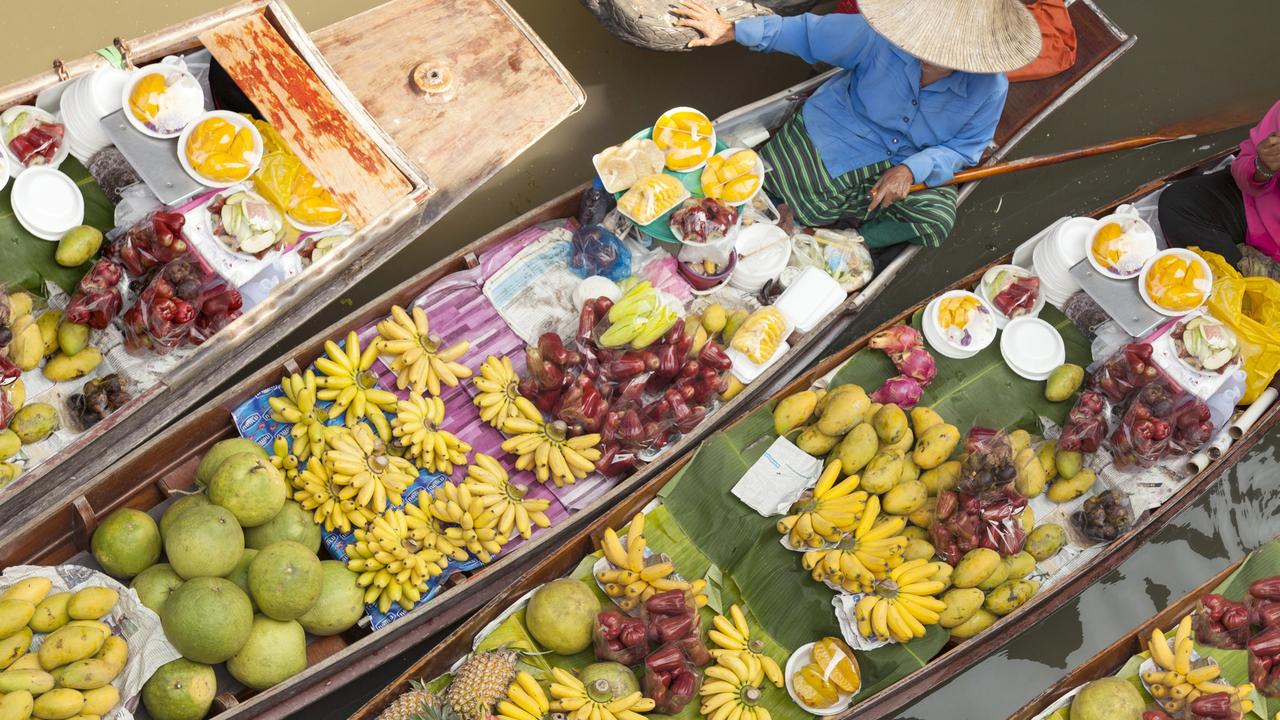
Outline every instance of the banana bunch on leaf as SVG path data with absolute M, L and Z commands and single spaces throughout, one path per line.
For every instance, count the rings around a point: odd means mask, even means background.
M 887 576 L 890 571 L 903 563 L 903 555 L 908 543 L 907 537 L 900 535 L 908 521 L 902 516 L 888 516 L 880 522 L 880 497 L 871 494 L 853 532 L 838 542 L 835 548 L 806 551 L 801 563 L 817 582 L 830 582 L 851 593 L 870 591 L 876 580 Z
M 901 564 L 890 572 L 888 579 L 878 582 L 872 591 L 862 597 L 856 605 L 854 613 L 859 631 L 864 637 L 905 643 L 914 638 L 924 637 L 927 625 L 936 624 L 947 604 L 933 596 L 945 589 L 946 584 L 933 578 L 939 570 L 941 563 L 927 562 L 923 559 L 915 559 Z
M 827 464 L 813 491 L 805 493 L 791 508 L 791 513 L 778 522 L 777 528 L 793 548 L 820 547 L 825 544 L 837 542 L 847 533 L 854 529 L 867 504 L 868 495 L 865 491 L 857 490 L 860 480 L 858 476 L 852 475 L 837 484 L 842 466 L 839 460 Z
M 396 406 L 396 414 L 392 422 L 392 435 L 406 448 L 406 454 L 416 462 L 418 466 L 432 472 L 451 474 L 455 465 L 465 465 L 471 446 L 441 427 L 445 419 L 445 408 L 443 400 L 439 396 L 426 397 L 411 394 L 410 399 L 399 401 Z
M 719 614 L 713 618 L 713 628 L 708 632 L 708 637 L 717 648 L 709 651 L 715 659 L 731 654 L 756 656 L 762 667 L 766 677 L 779 688 L 784 687 L 785 683 L 781 668 L 775 660 L 764 653 L 764 644 L 761 640 L 753 639 L 745 615 L 738 605 L 734 604 L 729 607 L 729 618 Z
M 613 690 L 608 680 L 602 679 L 595 681 L 590 688 L 576 677 L 561 668 L 553 667 L 552 672 L 554 682 L 550 685 L 551 696 L 556 699 L 549 704 L 551 710 L 568 714 L 569 720 L 645 720 L 643 713 L 654 709 L 655 703 L 652 699 L 644 698 L 639 690 L 620 698 L 613 698 Z
M 704 593 L 706 586 L 705 580 L 685 581 L 676 577 L 673 563 L 664 556 L 645 557 L 647 542 L 644 536 L 645 518 L 644 513 L 637 513 L 630 524 L 625 547 L 612 527 L 605 530 L 601 542 L 601 549 L 605 558 L 613 567 L 597 573 L 597 578 L 607 595 L 623 610 L 629 612 L 658 593 L 676 590 L 692 592 L 698 608 L 705 606 L 708 599 Z
M 469 350 L 469 341 L 462 341 L 444 348 L 442 339 L 430 333 L 428 317 L 421 307 L 412 307 L 412 316 L 397 304 L 391 308 L 391 316 L 377 324 L 376 328 L 381 340 L 380 351 L 394 357 L 389 367 L 396 375 L 396 384 L 399 389 L 412 388 L 414 393 L 420 395 L 426 392 L 433 396 L 439 396 L 443 386 L 457 387 L 461 379 L 472 377 L 472 370 L 456 361 Z
M 751 654 L 720 655 L 715 664 L 705 669 L 706 680 L 700 691 L 701 699 L 700 714 L 709 720 L 770 720 L 771 714 L 761 703 L 764 694 L 762 688 L 765 675 L 764 664 L 758 656 Z
M 348 333 L 345 346 L 341 347 L 331 339 L 324 342 L 325 357 L 316 358 L 316 369 L 321 372 L 315 383 L 320 389 L 315 396 L 322 400 L 333 400 L 333 406 L 329 408 L 329 418 L 343 417 L 343 424 L 350 428 L 366 417 L 378 431 L 378 436 L 385 441 L 391 440 L 391 426 L 387 421 L 386 413 L 395 411 L 397 394 L 377 387 L 378 375 L 373 370 L 373 361 L 378 359 L 378 343 L 374 340 L 362 351 L 360 347 L 360 338 L 353 329 Z
M 1242 714 L 1248 714 L 1253 708 L 1252 698 L 1254 686 L 1247 683 L 1238 687 L 1221 679 L 1221 668 L 1213 658 L 1203 658 L 1194 662 L 1190 656 L 1194 645 L 1192 614 L 1187 614 L 1181 621 L 1171 642 L 1159 628 L 1153 628 L 1148 646 L 1152 659 L 1160 669 L 1142 673 L 1142 680 L 1147 684 L 1149 692 L 1166 712 L 1175 714 L 1204 696 L 1222 693 L 1238 698 Z

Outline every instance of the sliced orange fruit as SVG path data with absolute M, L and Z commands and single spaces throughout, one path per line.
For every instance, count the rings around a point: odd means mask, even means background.
M 804 704 L 817 709 L 830 707 L 838 701 L 838 692 L 834 685 L 824 680 L 822 671 L 813 663 L 804 666 L 797 675 L 793 677 L 793 686 L 797 694 Z
M 810 652 L 814 663 L 828 675 L 828 679 L 843 692 L 851 693 L 856 691 L 860 685 L 859 669 L 851 649 L 843 641 L 833 637 L 825 637 L 816 643 Z

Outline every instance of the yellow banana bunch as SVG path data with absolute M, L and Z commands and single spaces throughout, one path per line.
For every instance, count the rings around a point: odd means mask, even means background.
M 269 398 L 268 403 L 271 409 L 270 417 L 276 422 L 291 425 L 292 453 L 300 462 L 308 459 L 311 455 L 323 452 L 325 445 L 325 426 L 328 416 L 317 404 L 317 379 L 310 369 L 303 374 L 296 373 L 282 378 L 280 386 L 286 396 Z
M 764 641 L 751 638 L 750 629 L 746 621 L 745 615 L 736 604 L 729 608 L 731 619 L 719 614 L 713 618 L 713 628 L 709 632 L 708 638 L 719 648 L 710 650 L 710 654 L 717 659 L 724 655 L 732 654 L 753 656 L 758 659 L 768 679 L 778 687 L 784 687 L 785 681 L 781 669 L 776 661 L 764 653 Z
M 644 698 L 639 690 L 615 700 L 609 681 L 602 679 L 598 680 L 590 687 L 585 686 L 579 679 L 561 668 L 552 667 L 553 682 L 550 687 L 551 696 L 556 699 L 548 704 L 551 710 L 564 713 L 572 720 L 645 720 L 643 713 L 653 710 L 655 704 L 652 699 Z
M 514 403 L 521 416 L 505 418 L 502 430 L 510 436 L 502 445 L 503 450 L 516 456 L 516 468 L 520 470 L 532 470 L 539 482 L 545 483 L 550 479 L 559 487 L 577 482 L 595 470 L 595 463 L 602 456 L 598 446 L 602 437 L 598 434 L 588 434 L 569 438 L 567 425 L 560 420 L 546 424 L 537 408 L 525 398 L 519 396 Z
M 845 534 L 854 529 L 866 506 L 868 494 L 859 490 L 855 492 L 860 480 L 856 475 L 847 477 L 844 481 L 837 483 L 842 466 L 838 460 L 827 465 L 813 490 L 800 498 L 791 508 L 791 513 L 777 523 L 777 530 L 786 537 L 793 548 L 816 547 L 839 541 Z
M 418 542 L 421 547 L 437 550 L 447 558 L 460 562 L 468 560 L 469 556 L 465 548 L 446 537 L 447 526 L 432 514 L 431 506 L 434 500 L 428 492 L 420 492 L 415 501 L 406 503 L 403 508 L 411 537 Z
M 903 553 L 908 543 L 907 538 L 901 535 L 907 520 L 900 516 L 887 516 L 881 521 L 879 495 L 870 495 L 852 533 L 839 541 L 835 548 L 805 551 L 801 563 L 817 582 L 829 581 L 850 593 L 868 592 L 876 580 L 887 577 L 889 571 L 903 564 Z
M 513 528 L 525 539 L 530 538 L 533 524 L 544 529 L 552 524 L 545 512 L 551 503 L 545 499 L 526 498 L 528 488 L 523 485 L 511 483 L 507 472 L 494 458 L 482 453 L 476 453 L 463 484 L 474 497 L 478 497 L 485 508 L 499 517 L 498 530 L 501 535 L 511 536 Z
M 498 702 L 496 707 L 498 720 L 541 720 L 550 711 L 550 702 L 537 681 L 528 672 L 518 672 L 515 680 L 508 689 L 506 698 Z
M 445 418 L 445 408 L 443 400 L 439 396 L 426 397 L 412 394 L 408 400 L 399 401 L 396 406 L 396 414 L 392 422 L 392 434 L 405 448 L 408 457 L 414 459 L 418 466 L 432 472 L 451 474 L 455 465 L 465 465 L 467 454 L 472 447 L 441 427 Z
M 930 579 L 938 572 L 940 563 L 927 562 L 920 558 L 903 563 L 891 571 L 888 578 L 877 583 L 872 591 L 863 596 L 855 606 L 855 618 L 859 631 L 864 637 L 905 643 L 925 635 L 925 626 L 937 623 L 941 613 L 947 605 L 933 595 L 945 589 L 945 583 Z
M 762 684 L 765 676 L 764 665 L 758 656 L 749 653 L 721 655 L 717 660 L 717 664 L 705 668 L 705 680 L 700 691 L 701 699 L 700 714 L 709 720 L 770 720 L 771 716 L 768 710 L 759 704 L 763 698 Z
M 325 342 L 326 357 L 317 358 L 315 365 L 322 375 L 316 381 L 320 389 L 316 396 L 320 399 L 334 401 L 328 416 L 334 418 L 345 414 L 344 424 L 350 427 L 363 418 L 368 418 L 384 441 L 391 440 L 390 428 L 385 412 L 394 411 L 397 399 L 394 393 L 376 387 L 377 375 L 370 369 L 378 354 L 378 342 L 372 342 L 362 352 L 357 334 L 352 330 L 346 338 L 345 347 L 340 347 L 331 340 Z
M 1192 615 L 1185 615 L 1179 624 L 1172 643 L 1159 628 L 1154 628 L 1147 646 L 1152 658 L 1160 670 L 1144 672 L 1141 679 L 1149 686 L 1150 693 L 1167 713 L 1175 714 L 1202 695 L 1225 692 L 1239 697 L 1243 713 L 1249 713 L 1253 707 L 1252 698 L 1254 687 L 1248 683 L 1237 686 L 1222 681 L 1220 667 L 1214 659 L 1204 659 L 1193 665 L 1191 653 L 1194 642 L 1192 635 Z
M 442 347 L 442 339 L 430 333 L 428 317 L 421 307 L 413 306 L 412 316 L 398 305 L 391 308 L 391 316 L 376 325 L 381 340 L 378 344 L 381 352 L 394 356 L 389 368 L 396 374 L 396 387 L 402 389 L 412 386 L 414 394 L 428 392 L 433 396 L 440 396 L 442 384 L 449 387 L 458 387 L 460 379 L 472 377 L 472 370 L 455 361 L 469 350 L 469 342 L 463 341 L 448 347 Z
M 489 563 L 509 540 L 508 536 L 499 532 L 497 528 L 499 517 L 491 510 L 485 508 L 479 496 L 473 496 L 465 485 L 456 485 L 447 481 L 435 491 L 430 508 L 432 515 L 446 525 L 444 536 L 454 544 L 463 546 L 484 563 Z
M 679 590 L 692 592 L 698 608 L 706 605 L 705 580 L 685 581 L 673 577 L 675 571 L 673 563 L 664 556 L 653 556 L 647 561 L 644 554 L 647 543 L 643 534 L 645 519 L 644 513 L 638 513 L 632 520 L 627 537 L 627 544 L 625 548 L 616 532 L 611 527 L 604 531 L 601 547 L 604 556 L 613 567 L 598 573 L 597 577 L 605 592 L 623 610 L 629 612 L 657 593 L 673 590 Z
M 288 441 L 284 436 L 274 438 L 270 460 L 272 464 L 285 478 L 291 485 L 299 475 L 301 464 L 297 456 L 290 451 Z
M 412 609 L 426 588 L 429 579 L 442 573 L 447 564 L 444 555 L 436 549 L 423 547 L 410 531 L 405 513 L 401 510 L 391 509 L 371 521 L 368 527 L 355 530 L 356 542 L 346 547 L 349 557 L 348 568 L 358 574 L 357 584 L 366 589 L 364 601 L 371 604 L 376 598 L 380 610 L 385 613 L 397 602 L 406 610 Z
M 473 379 L 473 383 L 479 392 L 472 402 L 479 408 L 479 414 L 482 420 L 497 429 L 501 429 L 506 418 L 519 416 L 520 412 L 515 405 L 516 399 L 520 397 L 518 387 L 520 380 L 509 358 L 505 356 L 497 357 L 490 355 L 481 366 L 479 376 Z
M 371 508 L 376 514 L 381 512 L 389 505 L 402 505 L 402 493 L 417 477 L 417 469 L 408 461 L 403 458 L 388 454 L 386 444 L 364 423 L 349 429 L 341 429 L 328 435 L 329 450 L 323 455 L 323 461 L 338 485 L 351 485 L 357 491 L 354 500 L 356 505 Z
M 292 476 L 291 483 L 294 490 L 293 497 L 304 509 L 313 512 L 315 522 L 323 525 L 326 530 L 347 533 L 353 528 L 364 528 L 376 515 L 368 506 L 356 504 L 357 489 L 351 485 L 351 476 L 340 476 L 328 470 L 322 456 L 318 456 L 303 469 Z

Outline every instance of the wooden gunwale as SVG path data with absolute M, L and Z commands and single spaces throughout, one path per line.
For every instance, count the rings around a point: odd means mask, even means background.
M 1270 408 L 1241 440 L 1161 505 L 1142 516 L 1134 526 L 1070 578 L 1034 596 L 1026 605 L 963 644 L 950 646 L 923 667 L 851 708 L 840 720 L 866 720 L 889 717 L 1003 646 L 1012 638 L 1033 627 L 1129 557 L 1146 540 L 1207 490 L 1280 420 L 1280 404 Z M 564 542 L 456 630 L 355 714 L 352 720 L 369 720 L 407 687 L 410 680 L 438 675 L 469 650 L 472 637 L 512 603 L 535 586 L 570 572 L 584 555 L 594 551 L 605 528 L 623 526 L 634 513 L 651 501 L 692 458 L 686 454 L 626 498 L 622 496 L 607 512 L 568 542 Z M 990 267 L 1010 261 L 1011 253 L 986 265 L 900 313 L 804 373 L 727 426 L 731 428 L 756 409 L 776 399 L 807 388 L 842 365 L 878 331 L 908 320 L 920 307 L 949 290 L 972 287 Z M 1191 174 L 1226 155 L 1222 153 L 1149 183 L 1090 214 L 1099 218 L 1113 211 L 1116 205 L 1136 199 L 1170 181 Z
M 1215 575 L 1144 622 L 1073 670 L 1010 716 L 1009 720 L 1032 720 L 1069 691 L 1090 681 L 1113 675 L 1125 665 L 1132 656 L 1146 651 L 1147 640 L 1155 628 L 1166 630 L 1177 625 L 1183 616 L 1193 611 L 1200 597 L 1211 592 L 1240 568 L 1245 560 L 1241 559 Z
M 360 128 L 410 181 L 411 191 L 364 227 L 334 253 L 276 288 L 268 299 L 209 339 L 192 358 L 56 453 L 22 475 L 0 493 L 0 526 L 29 519 L 106 470 L 111 464 L 205 398 L 220 380 L 230 377 L 245 361 L 266 353 L 293 328 L 306 321 L 316 307 L 323 307 L 422 233 L 503 167 L 497 164 L 460 187 L 436 187 L 372 117 L 315 47 L 295 16 L 281 0 L 243 0 L 233 5 L 124 43 L 129 60 L 138 65 L 201 46 L 197 35 L 224 22 L 262 10 L 318 76 Z M 533 30 L 502 0 L 484 0 L 518 32 L 573 98 L 558 116 L 538 119 L 545 132 L 585 103 L 583 90 Z M 31 100 L 35 95 L 63 79 L 53 69 L 0 89 L 0 108 Z M 104 57 L 94 54 L 57 64 L 71 79 L 109 65 Z M 351 18 L 317 31 L 316 35 L 332 35 Z M 511 148 L 511 156 L 494 156 L 508 161 L 528 146 Z

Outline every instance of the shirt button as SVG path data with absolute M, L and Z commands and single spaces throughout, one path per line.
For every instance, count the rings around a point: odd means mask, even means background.
M 913 99 L 911 104 L 914 106 L 916 106 L 918 105 L 918 101 L 914 99 Z
M 893 144 L 897 144 L 898 143 L 898 139 L 897 138 L 893 138 L 892 141 Z
M 886 151 L 886 157 L 892 157 L 892 151 Z
M 903 122 L 906 123 L 910 123 L 910 118 L 905 116 L 903 118 Z

